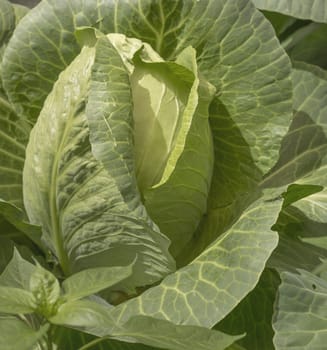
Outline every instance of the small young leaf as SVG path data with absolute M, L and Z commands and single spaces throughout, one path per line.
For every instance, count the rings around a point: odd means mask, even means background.
M 105 304 L 99 304 L 89 300 L 75 300 L 73 301 L 69 301 L 61 305 L 58 309 L 57 313 L 48 320 L 52 323 L 58 325 L 66 326 L 85 331 L 90 334 L 98 336 L 110 334 L 116 325 L 116 320 L 111 316 L 110 311 L 111 309 L 109 303 L 107 308 Z
M 0 277 L 0 285 L 5 286 L 18 288 L 25 289 L 29 289 L 29 282 L 34 270 L 36 267 L 32 264 L 21 257 L 17 249 L 14 249 L 13 257 L 5 268 L 3 272 Z
M 55 276 L 50 272 L 39 265 L 38 264 L 35 270 L 31 277 L 30 282 L 30 289 L 34 296 L 36 300 L 37 304 L 37 311 L 46 317 L 49 317 L 56 312 L 56 306 L 60 296 L 60 292 L 61 292 L 59 283 Z
M 69 277 L 64 281 L 62 285 L 65 293 L 65 297 L 70 300 L 79 299 L 90 295 L 112 286 L 123 280 L 128 277 L 132 274 L 132 264 L 127 266 L 107 267 L 101 267 L 83 270 Z
M 22 289 L 9 287 L 0 287 L 0 313 L 18 314 L 22 314 L 31 313 L 35 310 L 36 306 L 35 299 L 32 293 L 29 292 Z

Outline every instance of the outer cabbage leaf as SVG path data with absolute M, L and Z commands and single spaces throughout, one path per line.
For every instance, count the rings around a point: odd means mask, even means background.
M 140 201 L 140 195 L 137 187 L 134 166 L 133 139 L 132 96 L 128 70 L 124 65 L 124 59 L 120 50 L 116 49 L 113 44 L 117 45 L 122 41 L 124 47 L 125 41 L 125 37 L 119 36 L 110 41 L 104 36 L 99 38 L 95 46 L 95 61 L 92 67 L 92 71 L 89 97 L 86 109 L 86 114 L 88 121 L 90 132 L 90 139 L 92 147 L 92 151 L 96 159 L 99 160 L 109 175 L 115 178 L 116 185 L 124 197 L 128 200 L 128 204 L 133 211 L 139 205 Z M 140 48 L 141 44 L 137 41 L 136 46 L 136 50 Z
M 197 50 L 199 70 L 209 82 L 216 87 L 219 100 L 221 102 L 220 115 L 229 115 L 241 130 L 242 135 L 250 148 L 250 153 L 256 166 L 264 173 L 269 170 L 278 154 L 280 140 L 285 133 L 291 116 L 291 95 L 290 64 L 287 56 L 280 46 L 271 27 L 262 14 L 255 10 L 250 1 L 235 1 L 231 2 L 219 1 L 200 1 L 198 10 L 202 7 L 194 26 L 192 20 L 187 21 L 177 45 L 176 50 L 178 52 L 187 45 L 191 45 Z M 206 21 L 206 25 L 199 27 L 202 21 Z
M 282 282 L 279 291 L 274 318 L 273 325 L 275 332 L 274 343 L 277 350 L 297 349 L 301 350 L 310 349 L 324 349 L 327 339 L 327 283 L 322 279 L 308 272 L 301 270 L 299 274 L 285 272 L 281 274 Z
M 0 89 L 0 170 L 0 175 L 1 179 L 0 188 L 0 198 L 13 204 L 22 209 L 23 208 L 22 187 L 22 172 L 24 164 L 25 153 L 25 149 L 30 129 L 28 125 L 18 120 L 10 105 L 2 91 Z
M 47 100 L 37 123 L 32 131 L 27 149 L 24 173 L 24 200 L 27 213 L 32 223 L 42 226 L 50 248 L 58 259 L 61 267 L 66 275 L 88 268 L 99 266 L 127 265 L 136 258 L 133 275 L 123 283 L 126 289 L 155 282 L 174 268 L 174 264 L 168 252 L 168 239 L 164 237 L 150 219 L 141 203 L 134 196 L 131 200 L 121 192 L 117 184 L 121 175 L 130 181 L 123 168 L 111 174 L 94 158 L 89 141 L 89 132 L 85 109 L 91 71 L 95 52 L 93 48 L 86 47 L 67 70 L 63 72 Z M 122 62 L 120 69 L 124 70 Z
M 252 0 L 257 7 L 261 9 L 271 11 L 278 12 L 295 17 L 303 19 L 309 19 L 313 21 L 320 22 L 327 22 L 327 5 L 325 1 L 321 0 L 259 0 Z
M 155 346 L 169 350 L 187 350 L 192 346 L 200 350 L 224 349 L 243 336 L 230 336 L 218 331 L 213 331 L 204 327 L 176 325 L 168 321 L 140 315 L 132 317 L 128 321 L 121 325 L 117 324 L 117 320 L 112 315 L 110 309 L 106 308 L 95 303 L 83 300 L 83 301 L 68 302 L 60 306 L 56 315 L 49 320 L 56 324 L 62 324 L 76 329 L 80 329 L 100 337 L 109 337 L 115 339 L 133 343 L 141 342 L 146 345 Z
M 1 180 L 0 187 L 0 199 L 7 200 L 23 209 L 22 188 L 22 172 L 25 154 L 25 146 L 28 138 L 28 134 L 30 129 L 28 125 L 18 119 L 2 87 L 2 69 L 0 65 L 0 176 Z M 2 55 L 8 41 L 11 36 L 16 24 L 15 12 L 11 4 L 5 0 L 0 0 L 0 61 L 2 61 Z
M 218 350 L 225 349 L 234 342 L 243 337 L 238 335 L 232 336 L 226 334 L 218 331 L 214 331 L 203 327 L 189 326 L 177 326 L 167 321 L 144 316 L 134 316 L 123 325 L 121 330 L 114 331 L 113 334 L 114 338 L 127 340 L 131 337 L 144 344 L 170 350 L 187 350 L 193 347 L 200 350 Z
M 263 270 L 266 261 L 277 244 L 277 234 L 271 231 L 270 228 L 277 218 L 281 205 L 280 200 L 268 200 L 260 199 L 247 209 L 237 222 L 191 263 L 165 278 L 161 284 L 146 291 L 141 295 L 118 306 L 113 311 L 114 317 L 123 322 L 135 314 L 147 315 L 168 320 L 177 324 L 199 325 L 209 327 L 213 326 L 227 315 L 252 288 L 256 285 Z

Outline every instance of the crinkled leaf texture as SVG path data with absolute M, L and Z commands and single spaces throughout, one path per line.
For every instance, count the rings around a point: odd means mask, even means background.
M 22 173 L 25 155 L 25 149 L 30 129 L 29 125 L 18 119 L 12 107 L 8 101 L 3 91 L 0 86 L 0 175 L 1 179 L 0 188 L 0 198 L 6 200 L 22 209 L 23 207 L 22 184 Z
M 89 140 L 89 130 L 85 111 L 85 107 L 89 86 L 89 81 L 95 53 L 94 48 L 85 47 L 69 68 L 63 72 L 47 100 L 36 124 L 31 134 L 26 153 L 26 161 L 24 171 L 24 197 L 25 205 L 30 221 L 41 226 L 45 233 L 48 245 L 58 259 L 62 269 L 66 275 L 88 268 L 97 266 L 126 265 L 136 259 L 133 275 L 124 282 L 124 289 L 130 289 L 155 282 L 174 269 L 174 263 L 168 252 L 168 240 L 151 220 L 137 195 L 131 197 L 119 188 L 120 176 L 127 182 L 127 186 L 133 185 L 132 175 L 126 173 L 124 160 L 121 168 L 113 161 L 114 172 L 109 174 L 101 163 L 94 158 Z M 121 70 L 121 85 L 129 79 L 117 52 L 113 51 L 112 58 Z M 115 134 L 118 138 L 122 130 L 117 129 Z M 124 108 L 124 101 L 117 101 Z M 133 140 L 127 138 L 127 144 Z M 112 156 L 117 156 L 113 149 Z
M 177 324 L 196 325 L 212 327 L 230 312 L 247 293 L 256 285 L 263 270 L 266 261 L 277 244 L 277 234 L 269 229 L 276 220 L 281 207 L 281 201 L 260 199 L 247 209 L 236 223 L 199 256 L 193 262 L 167 277 L 158 286 L 151 288 L 139 296 L 122 304 L 115 308 L 114 315 L 122 322 L 127 320 L 133 315 L 141 314 L 168 320 Z
M 2 85 L 2 69 L 0 64 L 0 176 L 1 180 L 0 187 L 0 199 L 8 201 L 23 210 L 22 185 L 22 172 L 25 155 L 25 149 L 30 129 L 30 126 L 17 117 L 13 107 L 9 101 Z M 15 12 L 13 6 L 6 0 L 0 1 L 0 61 L 2 64 L 2 57 L 8 41 L 11 36 L 16 24 Z M 0 209 L 0 215 L 2 214 Z

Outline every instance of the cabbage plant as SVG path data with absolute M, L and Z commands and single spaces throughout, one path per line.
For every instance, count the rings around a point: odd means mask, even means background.
M 327 79 L 325 54 L 327 10 L 321 2 L 249 0 L 44 0 L 32 10 L 0 0 L 1 83 L 0 88 L 0 348 L 6 350 L 102 349 L 121 350 L 145 349 L 250 350 L 323 349 L 327 340 L 326 223 Z

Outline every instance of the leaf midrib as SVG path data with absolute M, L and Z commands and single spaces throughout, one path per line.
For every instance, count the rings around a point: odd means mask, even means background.
M 62 152 L 63 152 L 69 132 L 73 123 L 74 118 L 70 117 L 66 122 L 63 132 L 63 135 L 59 144 L 58 149 L 55 155 L 52 169 L 51 174 L 49 194 L 49 202 L 52 232 L 55 244 L 55 246 L 60 266 L 65 276 L 69 276 L 71 274 L 68 254 L 65 249 L 64 241 L 60 221 L 60 215 L 57 206 L 57 184 L 59 173 L 59 164 Z

